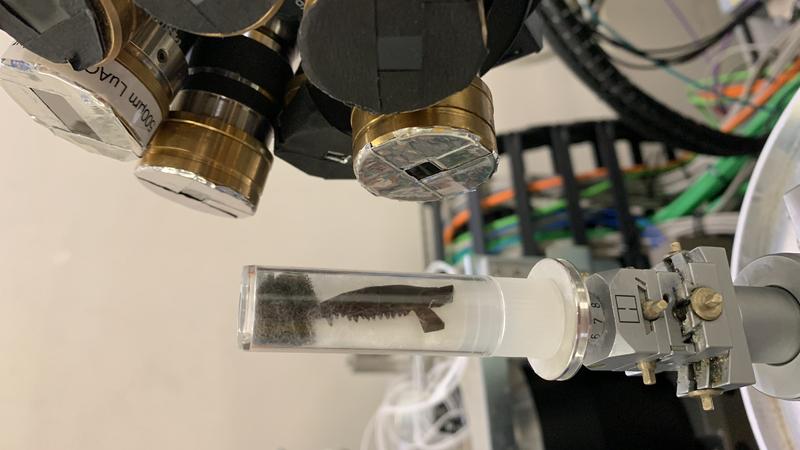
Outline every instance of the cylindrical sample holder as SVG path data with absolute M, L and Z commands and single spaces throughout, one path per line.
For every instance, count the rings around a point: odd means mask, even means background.
M 282 351 L 369 353 L 395 353 L 519 357 L 527 357 L 538 374 L 549 379 L 563 379 L 571 376 L 582 358 L 578 303 L 583 300 L 579 289 L 565 288 L 563 275 L 577 274 L 572 267 L 562 261 L 545 260 L 545 270 L 534 268 L 531 277 L 524 279 L 428 274 L 406 274 L 270 268 L 249 266 L 244 269 L 239 312 L 239 343 L 242 349 L 250 351 Z

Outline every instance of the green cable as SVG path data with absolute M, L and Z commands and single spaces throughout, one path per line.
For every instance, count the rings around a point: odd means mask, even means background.
M 735 193 L 734 198 L 741 199 L 745 196 L 748 184 L 746 180 L 745 182 L 741 183 L 737 189 Z M 722 195 L 711 201 L 705 209 L 705 211 L 715 211 L 717 206 L 722 199 Z
M 800 79 L 793 79 L 776 92 L 773 98 L 777 98 L 781 100 L 771 104 L 768 111 L 765 109 L 757 109 L 755 115 L 749 120 L 757 120 L 756 115 L 765 114 L 770 116 L 760 130 L 754 130 L 754 134 L 762 134 L 763 129 L 767 127 L 771 117 L 777 119 L 778 113 L 784 109 L 786 102 L 791 99 L 791 95 L 797 88 L 797 84 Z M 701 91 L 689 89 L 687 92 L 689 103 L 696 107 L 710 125 L 719 128 L 719 121 L 711 112 L 709 108 L 719 103 L 728 104 L 732 103 L 728 98 L 717 98 L 711 99 L 700 96 Z M 742 81 L 749 77 L 749 73 L 745 71 L 740 71 L 720 76 L 718 84 L 727 84 L 731 82 Z
M 737 192 L 737 195 L 744 197 L 747 191 L 749 184 L 749 180 L 747 180 L 740 186 Z
M 723 97 L 719 98 L 709 99 L 700 96 L 700 92 L 706 92 L 703 90 L 691 88 L 687 88 L 687 94 L 692 103 L 696 102 L 704 105 L 714 104 L 720 101 L 731 103 L 730 98 Z M 716 84 L 720 84 L 724 85 L 744 81 L 748 79 L 750 75 L 749 71 L 738 71 L 724 74 L 717 77 Z M 702 84 L 713 85 L 716 81 L 711 77 L 699 80 Z M 788 68 L 791 65 L 787 65 Z
M 593 198 L 610 190 L 612 186 L 611 182 L 608 179 L 589 186 L 580 191 L 580 198 L 585 199 Z M 564 199 L 558 199 L 547 206 L 538 209 L 540 215 L 547 216 L 559 212 L 567 208 L 567 201 Z
M 690 103 L 698 107 L 712 105 L 722 102 L 733 103 L 730 98 L 721 97 L 710 99 L 701 96 L 701 93 L 707 91 L 689 87 L 687 90 L 687 96 Z M 716 81 L 712 78 L 708 78 L 700 80 L 701 83 L 708 85 L 725 85 L 744 81 L 751 75 L 746 71 L 739 71 L 726 74 L 720 75 Z
M 748 160 L 746 156 L 722 157 L 711 171 L 705 173 L 680 195 L 667 205 L 656 212 L 652 219 L 656 224 L 692 213 L 698 206 L 713 199 L 723 191 Z M 755 135 L 762 129 L 778 119 L 778 115 L 772 113 L 773 110 L 781 111 L 783 105 L 800 86 L 800 76 L 796 76 L 779 90 L 766 104 L 769 108 L 758 109 L 746 124 L 740 128 L 743 135 Z M 536 216 L 545 216 L 553 214 L 566 208 L 566 200 L 560 199 L 533 211 Z M 489 232 L 504 228 L 517 223 L 519 219 L 516 215 L 509 215 L 487 224 L 484 229 Z M 610 181 L 606 180 L 590 186 L 581 191 L 581 198 L 589 198 L 609 190 L 611 186 Z M 519 242 L 519 236 L 507 236 L 488 241 L 487 250 L 492 251 L 508 242 Z M 453 248 L 471 242 L 471 234 L 467 232 L 459 234 L 447 248 L 451 254 Z M 556 232 L 537 232 L 535 239 L 542 242 L 555 239 L 554 235 L 547 235 L 539 233 L 563 233 L 565 238 L 569 236 L 569 231 L 560 231 Z M 625 175 L 631 177 L 640 177 L 655 173 L 667 172 L 672 168 L 641 172 Z M 737 81 L 745 73 L 734 73 L 722 77 L 723 82 L 730 80 Z M 471 248 L 467 247 L 453 254 L 453 260 L 460 260 L 464 254 L 471 252 Z M 741 189 L 745 189 L 748 184 L 744 183 Z M 589 229 L 588 233 L 593 233 L 595 229 Z
M 520 240 L 519 236 L 515 235 L 492 239 L 487 244 L 487 252 L 498 252 L 510 246 L 518 244 Z M 535 238 L 537 242 L 546 242 L 561 239 L 569 238 L 572 233 L 568 230 L 560 230 L 556 231 L 551 231 L 535 232 Z M 598 239 L 617 231 L 604 227 L 591 228 L 587 230 L 587 237 L 591 240 Z M 452 264 L 457 264 L 467 255 L 473 252 L 470 247 L 458 251 L 450 258 Z
M 511 214 L 484 225 L 484 232 L 489 233 L 507 227 L 518 224 L 519 220 L 517 214 Z M 610 190 L 612 186 L 610 180 L 603 180 L 587 187 L 580 191 L 581 198 L 592 198 L 597 196 Z M 567 203 L 565 199 L 558 199 L 543 207 L 534 209 L 534 216 L 541 217 L 551 215 L 566 209 Z M 469 246 L 472 241 L 471 233 L 467 231 L 458 234 L 448 246 L 448 250 L 452 251 L 453 248 L 464 247 L 469 250 Z M 674 167 L 662 168 L 658 168 L 625 174 L 626 178 L 640 178 L 671 171 L 680 168 L 683 164 Z M 463 251 L 463 250 L 456 250 L 456 253 Z
M 720 124 L 718 118 L 712 113 L 707 105 L 695 105 L 696 107 L 708 124 L 710 126 L 714 128 L 719 128 Z
M 698 206 L 712 198 L 726 187 L 748 160 L 747 156 L 722 157 L 710 171 L 703 173 L 700 178 L 696 181 L 670 203 L 656 212 L 652 219 L 657 224 L 691 214 Z
M 718 84 L 726 84 L 744 81 L 748 79 L 750 75 L 750 72 L 746 70 L 741 70 L 737 71 L 721 74 L 715 79 L 714 77 L 708 77 L 697 80 L 703 84 L 712 85 L 716 82 Z M 689 88 L 690 91 L 695 91 L 696 89 Z
M 713 169 L 705 173 L 682 193 L 670 203 L 656 212 L 652 219 L 656 224 L 688 215 L 695 211 L 700 205 L 713 199 L 723 191 L 750 158 L 746 156 L 722 157 L 716 164 Z M 773 120 L 778 120 L 774 115 L 758 110 L 747 123 L 740 128 L 742 135 L 754 135 Z M 796 77 L 784 86 L 767 102 L 773 108 L 779 105 L 800 86 L 800 77 Z
M 493 232 L 506 227 L 518 224 L 518 215 L 512 214 L 501 218 L 484 225 L 484 232 L 487 233 Z M 471 233 L 465 232 L 460 234 L 452 241 L 450 245 L 457 246 L 461 244 L 469 244 L 471 241 Z M 539 214 L 537 210 L 537 215 Z
M 748 122 L 743 128 L 743 134 L 756 134 L 762 131 L 766 127 L 771 128 L 781 115 L 777 114 L 772 114 L 762 110 L 757 110 Z M 792 80 L 788 82 L 775 93 L 768 103 L 773 105 L 777 111 L 782 111 L 795 92 L 800 86 L 800 76 L 795 76 Z
M 697 156 L 695 155 L 681 164 L 670 167 L 661 167 L 629 173 L 625 173 L 625 177 L 634 179 L 647 177 L 667 172 L 678 169 L 687 164 Z M 567 208 L 567 202 L 563 199 L 557 199 L 542 207 L 534 208 L 533 214 L 538 217 L 551 215 Z M 581 198 L 592 198 L 597 196 L 610 190 L 612 186 L 610 180 L 604 180 L 584 188 L 580 193 Z M 512 214 L 484 225 L 484 229 L 488 232 L 519 222 L 516 214 Z M 471 236 L 468 231 L 464 231 L 456 236 L 450 245 L 453 245 L 466 240 L 471 241 Z M 502 221 L 510 221 L 501 224 Z
M 744 81 L 748 79 L 751 74 L 747 71 L 738 71 L 720 75 L 717 79 L 715 84 L 720 85 L 725 85 Z M 690 87 L 686 90 L 691 102 L 691 100 L 704 104 L 713 104 L 719 101 L 724 101 L 731 102 L 730 98 L 718 98 L 708 99 L 701 96 L 700 93 L 706 91 Z M 702 84 L 713 85 L 716 81 L 710 77 L 699 80 Z
M 516 224 L 520 221 L 516 214 L 512 214 L 495 220 L 485 225 L 483 230 L 487 233 Z M 611 189 L 611 183 L 607 179 L 582 189 L 580 193 L 581 198 L 590 198 L 595 197 Z M 539 217 L 548 216 L 566 209 L 567 202 L 561 198 L 543 207 L 534 209 L 534 216 Z M 457 245 L 463 242 L 471 242 L 472 238 L 468 231 L 458 235 L 450 245 Z
M 798 77 L 795 77 L 778 90 L 766 104 L 771 106 L 768 108 L 756 109 L 757 113 L 761 114 L 765 113 L 769 115 L 780 113 L 782 109 L 780 104 L 787 93 L 792 92 L 797 89 Z M 698 107 L 713 105 L 720 101 L 724 103 L 731 103 L 727 98 L 720 98 L 710 99 L 700 96 L 697 91 L 693 92 L 689 91 L 689 102 Z

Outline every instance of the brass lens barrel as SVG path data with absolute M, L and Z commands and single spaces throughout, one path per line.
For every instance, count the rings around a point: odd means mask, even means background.
M 376 114 L 354 107 L 352 118 L 354 150 L 360 149 L 366 144 L 379 145 L 389 138 L 391 133 L 407 127 L 449 127 L 471 131 L 480 137 L 486 147 L 496 151 L 496 139 L 494 129 L 494 114 L 492 97 L 488 86 L 479 78 L 475 78 L 467 88 L 448 97 L 430 107 L 415 111 L 384 115 Z
M 269 149 L 273 139 L 272 125 L 281 109 L 286 86 L 292 75 L 293 34 L 280 20 L 273 20 L 266 26 L 243 35 L 224 39 L 204 38 L 194 47 L 189 65 L 189 78 L 172 105 L 172 111 L 157 132 L 136 170 L 136 175 L 145 185 L 161 195 L 198 210 L 218 215 L 237 218 L 253 215 L 256 211 L 273 159 Z
M 272 157 L 262 143 L 246 132 L 221 120 L 186 112 L 176 111 L 164 122 L 154 138 L 141 162 L 137 175 L 143 182 L 170 198 L 193 208 L 219 215 L 238 217 L 253 214 L 258 203 L 272 162 Z M 173 172 L 170 168 L 181 173 Z
M 354 108 L 352 115 L 354 171 L 360 183 L 373 194 L 400 200 L 433 201 L 472 190 L 488 179 L 496 169 L 498 154 L 494 127 L 492 98 L 488 86 L 476 77 L 468 87 L 427 108 L 413 111 L 382 115 Z
M 155 98 L 164 117 L 168 114 L 170 104 L 187 77 L 187 65 L 185 52 L 188 47 L 181 41 L 192 38 L 183 33 L 177 34 L 173 32 L 153 19 L 141 14 L 139 20 L 143 20 L 117 57 L 117 62 L 137 76 Z
M 125 45 L 129 40 L 136 29 L 136 27 L 144 21 L 146 16 L 140 13 L 134 5 L 132 0 L 95 0 L 100 7 L 98 11 L 98 15 L 103 21 L 105 26 L 101 30 L 106 42 L 106 52 L 103 59 L 98 65 L 101 65 L 115 59 L 120 53 Z

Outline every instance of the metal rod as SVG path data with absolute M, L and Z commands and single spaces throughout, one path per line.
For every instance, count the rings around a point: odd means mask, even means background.
M 523 250 L 523 254 L 527 256 L 541 254 L 541 251 L 536 244 L 534 237 L 535 231 L 533 217 L 533 211 L 531 207 L 528 192 L 525 166 L 522 154 L 523 149 L 521 136 L 517 133 L 512 133 L 502 137 L 503 144 L 506 151 L 510 158 L 512 173 L 512 179 L 514 192 L 515 210 L 518 217 L 518 227 L 521 238 Z
M 785 290 L 775 287 L 752 287 L 736 286 L 736 294 L 752 361 L 758 363 L 778 365 L 791 361 L 800 351 L 800 305 L 794 297 Z
M 472 240 L 472 246 L 474 254 L 486 254 L 486 244 L 483 226 L 483 222 L 480 191 L 477 190 L 467 193 L 468 201 L 469 214 L 468 228 L 471 234 Z
M 563 126 L 555 126 L 550 129 L 551 139 L 551 145 L 550 149 L 556 170 L 561 175 L 564 193 L 567 203 L 567 211 L 575 245 L 586 245 L 588 243 L 583 212 L 580 205 L 580 195 L 578 182 L 575 176 L 573 169 L 570 152 L 570 139 L 568 129 Z
M 615 205 L 619 218 L 620 228 L 625 244 L 624 262 L 626 265 L 643 268 L 649 267 L 648 262 L 641 252 L 639 232 L 634 219 L 631 214 L 623 174 L 619 164 L 614 142 L 613 125 L 606 122 L 598 122 L 595 127 L 596 136 L 599 148 L 605 164 L 608 170 L 608 175 L 611 182 Z

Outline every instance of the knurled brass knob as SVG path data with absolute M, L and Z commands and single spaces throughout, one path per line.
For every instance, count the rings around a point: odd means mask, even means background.
M 718 292 L 713 289 L 704 287 L 693 290 L 690 300 L 692 309 L 697 316 L 706 321 L 712 321 L 719 318 L 723 309 L 723 296 Z

